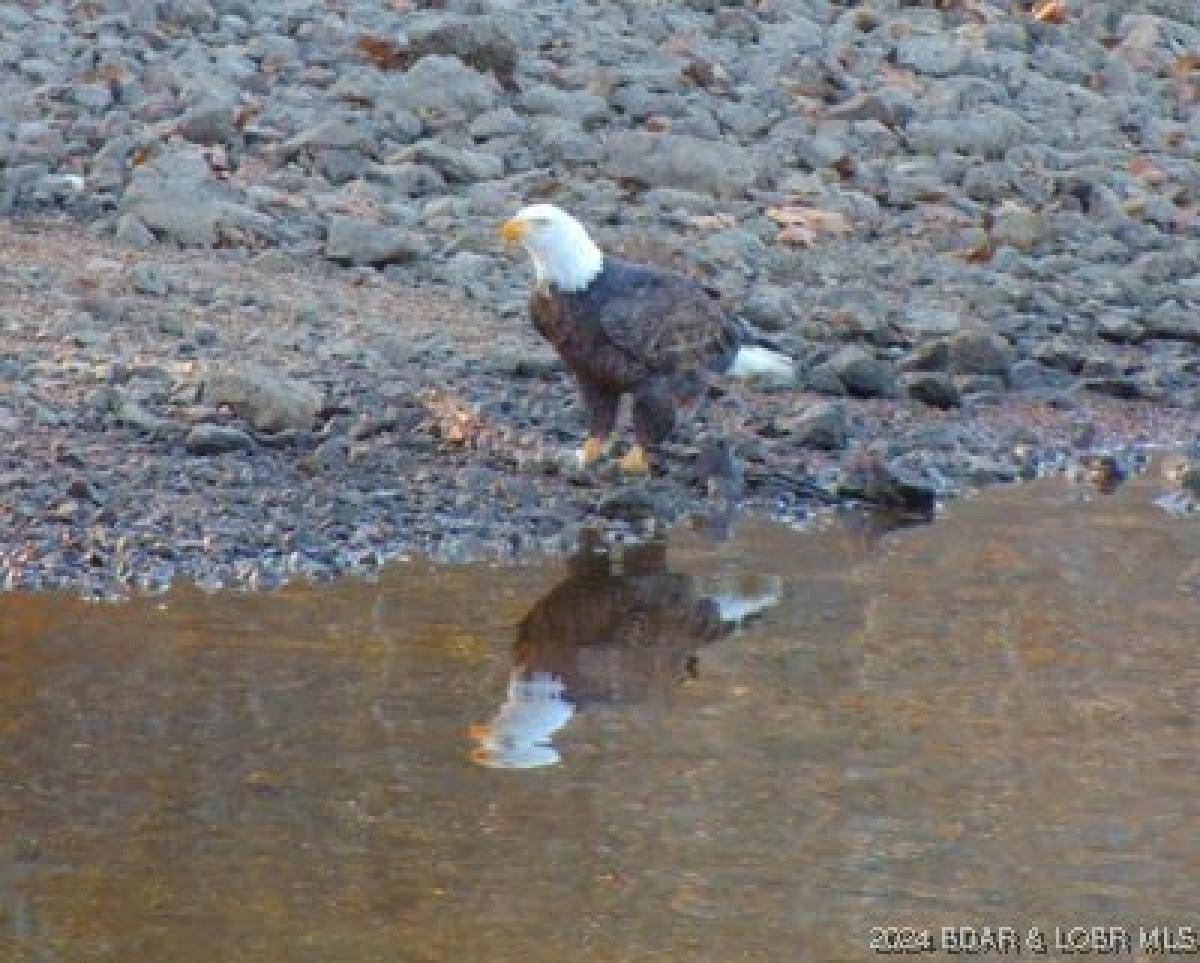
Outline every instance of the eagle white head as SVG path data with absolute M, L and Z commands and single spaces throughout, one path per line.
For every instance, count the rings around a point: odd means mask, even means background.
M 534 204 L 523 208 L 500 228 L 501 237 L 508 243 L 520 243 L 527 251 L 533 263 L 538 285 L 552 284 L 564 291 L 578 291 L 587 287 L 603 269 L 603 254 L 579 221 L 567 212 L 551 204 Z

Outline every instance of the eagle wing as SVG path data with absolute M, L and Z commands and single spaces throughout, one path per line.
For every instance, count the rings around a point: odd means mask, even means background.
M 606 286 L 603 308 L 596 320 L 604 335 L 613 345 L 653 373 L 669 375 L 686 373 L 703 367 L 718 367 L 736 351 L 740 341 L 739 328 L 699 283 L 681 274 L 637 265 L 610 262 L 613 273 L 612 283 Z

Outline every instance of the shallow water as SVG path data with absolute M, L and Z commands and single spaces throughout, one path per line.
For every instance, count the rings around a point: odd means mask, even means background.
M 1145 476 L 1104 497 L 1055 479 L 959 502 L 932 525 L 882 534 L 860 525 L 802 534 L 747 523 L 733 542 L 711 544 L 683 531 L 662 551 L 523 569 L 396 567 L 378 582 L 292 587 L 275 594 L 206 596 L 191 590 L 110 607 L 45 596 L 0 599 L 0 959 L 20 961 L 797 960 L 869 959 L 874 926 L 1195 926 L 1200 897 L 1200 780 L 1196 773 L 1200 619 L 1200 526 L 1154 508 L 1155 480 Z M 516 660 L 555 705 L 502 709 Z M 721 621 L 739 597 L 764 611 L 737 630 Z

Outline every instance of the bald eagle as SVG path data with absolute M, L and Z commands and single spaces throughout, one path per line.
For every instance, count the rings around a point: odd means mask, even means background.
M 679 408 L 696 403 L 711 376 L 793 378 L 795 369 L 789 357 L 753 341 L 748 331 L 725 311 L 700 283 L 679 273 L 619 260 L 603 253 L 577 219 L 551 204 L 535 204 L 522 209 L 499 229 L 505 242 L 522 244 L 533 262 L 536 278 L 529 302 L 534 327 L 551 343 L 579 383 L 587 421 L 587 437 L 577 456 L 582 467 L 591 464 L 611 449 L 621 395 L 632 394 L 635 443 L 618 463 L 624 473 L 641 474 L 649 471 L 648 449 L 666 439 L 674 428 Z

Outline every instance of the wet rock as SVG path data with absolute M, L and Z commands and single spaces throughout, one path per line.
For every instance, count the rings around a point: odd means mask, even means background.
M 838 484 L 838 491 L 842 496 L 857 498 L 889 509 L 928 515 L 936 509 L 937 487 L 910 469 L 893 462 L 888 462 L 875 452 L 860 452 L 850 457 L 842 471 Z
M 428 243 L 422 235 L 406 229 L 372 223 L 346 216 L 336 215 L 328 220 L 325 254 L 330 260 L 349 265 L 365 265 L 377 267 L 408 262 L 428 255 L 430 250 Z
M 276 432 L 288 429 L 304 430 L 311 428 L 324 402 L 324 394 L 319 388 L 251 363 L 213 365 L 206 375 L 203 384 L 203 400 L 209 404 L 227 406 L 259 431 Z
M 213 455 L 239 451 L 253 451 L 255 444 L 251 436 L 241 429 L 213 424 L 199 424 L 189 430 L 184 440 L 186 450 L 193 455 Z
M 609 176 L 650 186 L 671 187 L 707 193 L 722 197 L 733 197 L 741 194 L 753 184 L 757 176 L 757 162 L 749 152 L 738 145 L 723 141 L 712 142 L 686 135 L 645 133 L 636 131 L 623 131 L 610 135 L 606 143 L 604 169 Z

